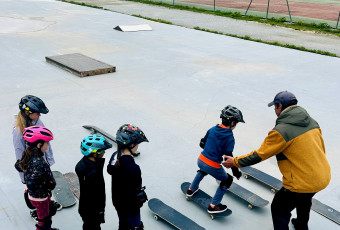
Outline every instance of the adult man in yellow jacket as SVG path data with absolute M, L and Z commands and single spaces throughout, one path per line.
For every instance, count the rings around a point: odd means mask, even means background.
M 248 154 L 234 158 L 226 156 L 227 160 L 221 163 L 228 168 L 235 166 L 239 168 L 252 165 L 258 163 L 271 157 L 276 156 L 279 168 L 283 176 L 282 180 L 283 184 L 283 188 L 276 193 L 271 205 L 271 209 L 274 228 L 276 230 L 287 230 L 291 215 L 291 211 L 296 207 L 297 217 L 291 220 L 296 230 L 308 230 L 308 223 L 312 197 L 319 191 L 323 189 L 329 184 L 331 176 L 330 166 L 326 157 L 324 143 L 319 125 L 314 119 L 310 117 L 306 110 L 297 105 L 297 100 L 293 93 L 286 91 L 278 93 L 275 97 L 274 101 L 268 104 L 269 107 L 275 104 L 275 112 L 278 117 L 274 128 L 270 131 L 259 149 L 251 152 Z

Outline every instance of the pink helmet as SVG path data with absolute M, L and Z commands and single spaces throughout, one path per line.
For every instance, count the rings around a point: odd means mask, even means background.
M 23 137 L 27 142 L 32 143 L 36 142 L 36 141 L 40 140 L 48 142 L 48 141 L 53 140 L 53 134 L 50 130 L 43 126 L 31 126 L 26 128 L 25 128 L 23 133 Z

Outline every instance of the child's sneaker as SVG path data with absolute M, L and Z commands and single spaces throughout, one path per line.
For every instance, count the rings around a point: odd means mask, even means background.
M 291 221 L 295 229 L 295 230 L 299 230 L 306 229 L 306 227 L 300 226 L 299 222 L 298 222 L 297 218 L 292 218 L 292 220 Z
M 188 197 L 192 197 L 198 190 L 198 189 L 194 191 L 189 188 L 188 189 L 186 193 L 187 198 Z
M 215 205 L 214 209 L 211 205 L 209 205 L 208 210 L 209 213 L 221 213 L 227 210 L 227 206 L 222 204 L 217 204 L 219 205 Z
M 36 210 L 30 210 L 30 214 L 33 220 L 37 223 L 38 223 L 38 218 Z

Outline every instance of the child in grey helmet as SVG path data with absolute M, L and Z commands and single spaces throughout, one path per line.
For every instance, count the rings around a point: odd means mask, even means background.
M 209 213 L 220 213 L 227 210 L 227 206 L 220 203 L 226 190 L 231 186 L 233 179 L 231 175 L 225 172 L 221 164 L 224 155 L 232 156 L 235 143 L 233 132 L 238 122 L 244 122 L 241 111 L 234 107 L 229 105 L 223 109 L 220 116 L 222 119 L 222 124 L 219 124 L 209 129 L 204 138 L 201 139 L 200 146 L 203 150 L 198 159 L 198 165 L 199 169 L 193 181 L 187 191 L 187 196 L 190 197 L 194 195 L 198 191 L 201 180 L 208 174 L 212 176 L 217 180 L 221 181 L 221 182 L 211 202 L 207 208 Z M 241 172 L 234 166 L 232 170 L 234 176 L 238 179 L 241 177 Z

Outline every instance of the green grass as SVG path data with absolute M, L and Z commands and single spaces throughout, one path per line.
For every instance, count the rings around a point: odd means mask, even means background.
M 226 17 L 232 18 L 240 20 L 253 21 L 269 24 L 275 26 L 287 27 L 298 30 L 312 31 L 340 36 L 340 29 L 333 29 L 329 24 L 325 23 L 318 23 L 320 24 L 312 23 L 306 23 L 302 21 L 294 22 L 288 22 L 286 17 L 276 18 L 270 18 L 266 19 L 259 16 L 247 15 L 246 17 L 239 12 L 222 11 L 218 10 L 214 11 L 209 10 L 192 6 L 177 5 L 173 5 L 168 3 L 151 1 L 152 0 L 127 0 L 130 1 L 137 2 L 145 4 L 162 6 L 174 9 L 191 11 L 194 12 L 209 14 Z
M 137 15 L 133 14 L 132 16 L 133 16 L 145 19 L 152 21 L 158 22 L 166 24 L 171 24 L 171 25 L 174 23 L 160 19 L 155 19 L 147 17 L 141 16 L 142 15 Z
M 84 3 L 81 3 L 73 1 L 61 0 L 57 0 L 59 1 L 73 4 L 78 5 L 89 7 L 98 9 L 102 9 L 106 10 L 108 9 L 105 9 L 102 7 L 97 6 Z
M 155 2 L 147 0 L 139 1 L 141 0 L 127 0 L 132 1 L 155 5 L 165 6 L 177 9 L 183 10 L 187 10 L 202 13 L 214 14 L 219 16 L 223 16 L 237 19 L 241 20 L 254 21 L 266 23 L 273 25 L 288 27 L 296 29 L 318 31 L 326 33 L 331 33 L 340 36 L 340 30 L 335 30 L 330 27 L 327 23 L 322 23 L 318 24 L 312 23 L 308 24 L 301 21 L 291 24 L 287 24 L 285 17 L 280 18 L 276 18 L 264 19 L 260 17 L 256 16 L 244 16 L 239 12 L 227 12 L 217 11 L 213 12 L 208 10 L 192 7 L 186 6 L 181 6 L 177 5 L 173 6 L 169 4 L 159 2 Z M 233 34 L 226 34 L 218 31 L 214 31 L 198 27 L 194 27 L 193 29 L 208 32 L 223 35 L 256 42 L 272 45 L 304 51 L 332 57 L 339 57 L 335 54 L 330 52 L 320 50 L 310 49 L 301 46 L 297 46 L 288 44 L 284 44 L 277 42 L 270 42 L 252 38 L 249 36 L 240 36 Z M 100 9 L 109 10 L 102 7 L 95 6 L 84 3 L 80 3 L 72 1 L 62 0 L 58 0 L 60 1 L 74 4 L 84 6 Z M 138 15 L 131 15 L 137 17 L 149 20 L 167 24 L 174 24 L 171 22 L 160 19 L 155 19 Z
M 304 48 L 306 47 L 292 45 L 288 44 L 284 44 L 277 42 L 272 42 L 264 41 L 260 39 L 254 39 L 248 36 L 240 36 L 232 34 L 226 34 L 218 31 L 214 31 L 198 27 L 194 27 L 195 30 L 198 30 L 213 33 L 228 36 L 246 40 L 262 43 L 271 45 L 283 47 L 308 52 L 319 54 L 327 56 L 338 57 L 336 54 L 329 52 L 320 50 L 310 49 Z

